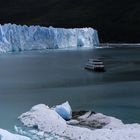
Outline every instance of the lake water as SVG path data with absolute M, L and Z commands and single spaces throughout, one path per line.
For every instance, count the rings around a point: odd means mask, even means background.
M 114 116 L 128 123 L 136 122 L 140 122 L 140 48 L 135 48 L 116 48 L 94 49 L 63 50 L 49 50 L 42 52 L 29 52 L 8 54 L 0 55 L 0 128 L 12 130 L 17 120 L 17 117 L 22 113 L 27 111 L 34 105 L 41 103 L 47 104 L 51 106 L 64 102 L 68 100 L 71 105 L 73 110 L 93 110 L 97 112 L 101 112 L 107 115 Z M 89 58 L 93 58 L 94 57 L 98 57 L 104 61 L 107 72 L 101 73 L 91 72 L 84 69 L 84 66 Z

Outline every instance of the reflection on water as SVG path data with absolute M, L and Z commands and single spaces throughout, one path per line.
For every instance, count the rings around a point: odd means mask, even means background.
M 22 113 L 30 109 L 33 105 L 41 103 L 45 103 L 51 106 L 57 104 L 61 103 L 68 100 L 72 106 L 73 110 L 93 110 L 104 113 L 108 115 L 116 116 L 126 122 L 140 122 L 139 115 L 140 117 L 140 101 L 139 103 L 140 95 L 140 73 L 140 58 L 139 51 L 140 53 L 140 48 L 108 48 L 104 49 L 75 50 L 68 50 L 40 52 L 27 52 L 20 54 L 9 54 L 0 56 L 0 112 L 1 110 L 0 119 L 0 127 L 8 130 L 12 130 L 18 116 Z M 83 68 L 88 59 L 88 58 L 98 57 L 104 61 L 107 71 L 104 73 L 95 73 L 87 71 Z

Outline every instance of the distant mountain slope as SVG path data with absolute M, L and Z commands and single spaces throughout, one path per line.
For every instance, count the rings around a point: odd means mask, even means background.
M 99 33 L 100 39 L 103 42 L 140 42 L 140 1 L 136 0 L 79 0 L 6 0 L 2 0 L 0 4 L 0 22 L 5 23 L 10 22 L 20 24 L 38 24 L 47 26 L 62 27 L 84 27 L 89 26 L 93 27 L 97 29 Z

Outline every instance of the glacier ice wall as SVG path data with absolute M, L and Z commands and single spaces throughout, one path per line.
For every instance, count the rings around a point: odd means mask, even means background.
M 47 49 L 67 48 L 87 47 L 97 47 L 95 46 L 99 45 L 99 41 L 97 31 L 92 28 L 76 28 L 72 29 L 56 28 L 51 27 L 47 28 L 47 27 L 34 26 L 30 26 L 22 25 L 24 26 L 13 24 L 3 24 L 5 25 L 0 25 L 0 52 L 6 52 L 21 51 Z

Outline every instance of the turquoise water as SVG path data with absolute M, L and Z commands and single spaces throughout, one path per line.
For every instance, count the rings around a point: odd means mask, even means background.
M 69 101 L 71 105 L 73 110 L 93 110 L 97 112 L 101 112 L 105 114 L 117 117 L 128 123 L 136 122 L 140 122 L 140 76 L 140 48 L 124 48 L 116 48 L 73 50 L 50 50 L 42 52 L 29 52 L 9 54 L 5 54 L 0 56 L 0 121 L 0 128 L 9 130 L 13 130 L 13 126 L 17 121 L 17 117 L 22 113 L 30 109 L 34 105 L 41 103 L 49 104 L 47 105 L 51 106 L 62 103 L 67 100 Z M 94 57 L 98 57 L 104 61 L 107 72 L 103 73 L 96 73 L 84 70 L 84 66 L 89 58 L 93 58 Z

